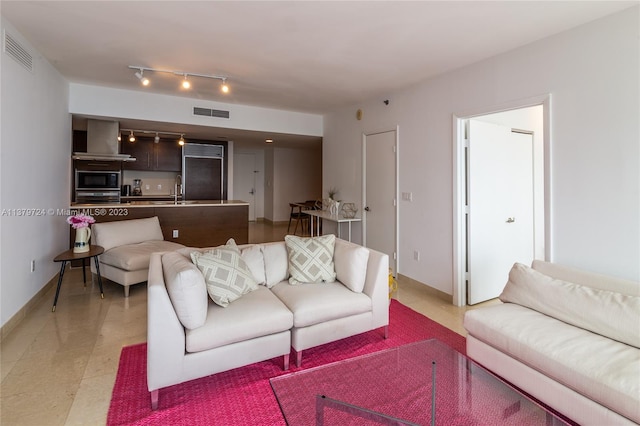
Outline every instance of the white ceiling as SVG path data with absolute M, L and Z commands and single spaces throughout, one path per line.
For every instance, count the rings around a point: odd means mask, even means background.
M 1 0 L 1 13 L 68 81 L 111 87 L 321 114 L 336 108 L 382 97 L 434 76 L 510 50 L 635 5 L 638 1 L 361 1 L 99 1 L 11 1 Z M 129 65 L 227 76 L 232 92 L 227 95 L 220 94 L 216 80 L 194 79 L 191 91 L 178 90 L 179 76 L 145 73 L 153 82 L 148 88 L 141 87 Z

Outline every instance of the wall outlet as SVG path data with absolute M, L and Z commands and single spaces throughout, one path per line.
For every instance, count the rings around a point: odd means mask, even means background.
M 157 190 L 162 190 L 162 185 L 160 184 L 157 185 Z
M 30 272 L 35 272 L 35 260 L 31 260 L 30 265 Z
M 420 252 L 416 250 L 414 252 L 414 260 L 416 261 L 420 261 Z
M 146 184 L 148 185 L 145 185 L 145 190 L 150 190 L 150 185 Z
M 402 200 L 407 201 L 413 201 L 412 196 L 412 192 L 402 192 Z
M 172 233 L 172 237 L 174 238 L 178 238 L 179 236 L 179 230 L 173 230 Z

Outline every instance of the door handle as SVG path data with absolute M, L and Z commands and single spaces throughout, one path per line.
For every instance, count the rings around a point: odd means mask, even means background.
M 363 209 L 368 212 L 370 211 L 370 208 L 367 206 Z
M 514 223 L 515 221 L 515 217 L 509 217 L 508 219 L 507 217 L 506 223 Z
M 248 192 L 253 195 L 255 192 L 253 188 L 251 191 Z

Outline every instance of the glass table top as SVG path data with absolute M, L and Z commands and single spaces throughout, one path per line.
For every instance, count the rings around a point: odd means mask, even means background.
M 485 425 L 490 424 L 513 425 L 563 425 L 568 424 L 493 375 L 470 359 L 437 340 L 433 339 L 414 343 L 274 378 L 270 382 L 287 424 L 291 426 L 321 424 L 330 425 L 407 424 L 430 425 L 435 412 L 435 425 Z M 403 423 L 391 420 L 387 423 L 385 419 L 401 419 Z

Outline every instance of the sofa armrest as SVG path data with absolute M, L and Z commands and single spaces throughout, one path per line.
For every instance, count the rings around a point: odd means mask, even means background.
M 389 259 L 388 255 L 369 248 L 370 252 L 367 267 L 367 272 L 363 292 L 371 298 L 374 321 L 373 328 L 389 325 L 389 289 L 388 285 L 389 281 Z
M 166 289 L 161 261 L 162 253 L 152 253 L 150 261 L 148 280 L 147 337 L 147 381 L 149 391 L 159 389 L 179 382 L 182 374 L 186 343 L 185 338 L 185 331 L 176 314 Z

